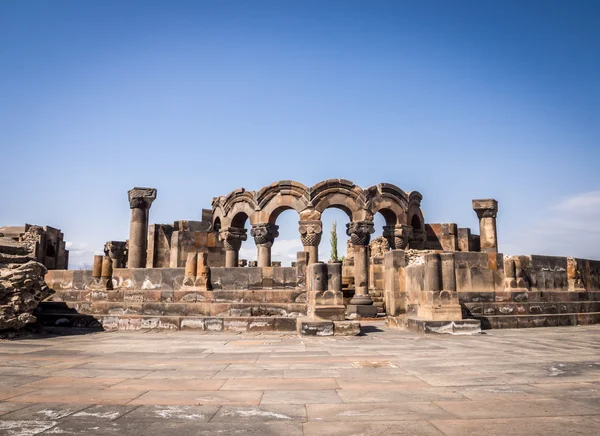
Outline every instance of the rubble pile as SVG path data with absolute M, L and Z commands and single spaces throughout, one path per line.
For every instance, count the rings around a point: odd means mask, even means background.
M 29 242 L 25 243 L 15 241 L 9 238 L 0 237 L 0 330 L 13 329 L 19 329 L 27 324 L 37 321 L 32 313 L 40 302 L 55 292 L 46 285 L 44 278 L 47 271 L 46 267 L 32 259 Z

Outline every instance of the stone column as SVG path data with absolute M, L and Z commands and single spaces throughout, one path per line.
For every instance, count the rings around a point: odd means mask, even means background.
M 391 250 L 397 249 L 401 249 L 403 250 L 407 248 L 409 242 L 412 238 L 413 234 L 413 227 L 401 224 L 400 225 L 388 226 L 384 226 L 383 231 L 383 235 L 387 240 L 389 244 Z
M 497 241 L 496 219 L 498 208 L 498 202 L 494 199 L 476 199 L 472 201 L 472 206 L 479 219 L 480 229 L 480 252 L 498 252 Z
M 355 296 L 351 299 L 350 304 L 355 305 L 372 305 L 373 301 L 368 294 L 369 260 L 368 249 L 371 234 L 374 233 L 374 229 L 373 222 L 369 221 L 357 221 L 347 224 L 347 233 L 354 248 L 354 266 L 355 288 Z
M 304 251 L 309 253 L 309 264 L 318 263 L 318 247 L 321 240 L 322 232 L 322 220 L 307 220 L 305 221 L 299 221 L 299 230 L 302 243 L 304 247 Z
M 153 202 L 156 198 L 157 190 L 153 188 L 144 188 L 136 187 L 128 191 L 128 196 L 131 210 L 130 233 L 128 251 L 128 268 L 142 268 L 146 266 L 146 260 L 148 232 L 149 210 Z
M 247 240 L 247 229 L 232 227 L 227 227 L 226 229 L 222 229 L 219 233 L 219 239 L 223 242 L 225 250 L 226 250 L 225 267 L 238 267 L 239 255 L 239 250 L 243 241 Z
M 102 272 L 103 256 L 101 255 L 94 255 L 92 271 L 92 277 L 98 281 L 101 277 Z
M 271 249 L 275 238 L 279 236 L 278 230 L 279 226 L 269 223 L 261 223 L 257 224 L 252 224 L 251 235 L 254 239 L 258 250 L 257 263 L 257 267 L 267 267 L 271 266 Z

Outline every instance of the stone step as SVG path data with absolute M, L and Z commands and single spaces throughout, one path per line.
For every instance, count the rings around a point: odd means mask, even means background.
M 228 332 L 296 332 L 296 318 L 284 317 L 222 317 L 182 316 L 174 316 L 94 315 L 96 316 L 68 313 L 66 314 L 47 314 L 38 316 L 38 323 L 43 327 L 68 327 L 102 329 L 107 331 L 128 330 L 184 330 L 217 332 L 221 331 Z
M 571 326 L 582 325 L 600 324 L 600 312 L 589 312 L 587 313 L 569 313 L 551 314 L 529 315 L 515 315 L 477 316 L 473 318 L 481 321 L 482 329 L 528 328 L 535 327 Z
M 191 303 L 195 302 L 214 303 L 306 303 L 306 292 L 302 289 L 268 289 L 246 290 L 224 291 L 220 290 L 212 291 L 184 288 L 176 290 L 128 289 L 111 290 L 93 289 L 74 290 L 70 288 L 63 290 L 52 287 L 57 292 L 51 297 L 51 301 L 80 302 L 106 301 L 117 302 L 140 303 Z
M 305 315 L 307 310 L 307 305 L 302 303 L 204 303 L 134 303 L 99 301 L 78 301 L 72 302 L 42 302 L 35 311 L 40 314 L 55 314 L 76 313 L 88 315 L 135 315 L 158 316 L 237 316 L 260 317 L 297 317 Z

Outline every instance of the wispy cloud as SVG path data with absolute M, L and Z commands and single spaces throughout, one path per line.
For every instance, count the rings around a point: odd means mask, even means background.
M 89 248 L 89 246 L 85 243 L 80 244 L 72 242 L 66 242 L 66 249 L 69 250 L 69 269 L 90 269 L 93 262 L 93 256 L 97 254 L 104 254 L 100 251 L 95 251 Z

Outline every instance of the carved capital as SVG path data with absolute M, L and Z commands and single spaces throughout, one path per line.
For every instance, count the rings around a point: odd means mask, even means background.
M 112 259 L 119 259 L 124 257 L 126 248 L 126 241 L 107 241 L 104 246 L 104 251 L 105 255 L 110 257 Z
M 498 202 L 494 199 L 481 199 L 477 200 L 472 200 L 472 206 L 477 215 L 480 220 L 483 218 L 496 218 L 498 210 Z
M 321 240 L 322 232 L 322 222 L 319 220 L 308 220 L 304 221 L 299 221 L 299 231 L 301 239 L 303 246 L 318 246 Z
M 227 227 L 219 232 L 219 238 L 224 244 L 226 251 L 238 251 L 241 247 L 243 241 L 247 240 L 247 230 L 242 228 L 231 227 Z
M 374 226 L 373 222 L 369 221 L 353 221 L 346 225 L 347 229 L 346 233 L 350 238 L 352 244 L 360 246 L 367 246 L 369 243 L 371 234 L 374 233 Z
M 410 240 L 412 239 L 413 235 L 413 227 L 401 224 L 400 225 L 390 226 L 384 226 L 383 231 L 383 236 L 387 239 L 389 244 L 392 249 L 406 249 Z
M 279 226 L 273 224 L 267 223 L 262 223 L 258 224 L 252 224 L 251 235 L 254 239 L 256 245 L 266 246 L 270 247 L 273 243 L 275 238 L 279 236 L 278 230 Z
M 128 197 L 131 209 L 136 208 L 142 208 L 149 209 L 153 202 L 156 198 L 157 194 L 157 190 L 154 188 L 147 188 L 135 187 L 128 191 Z

